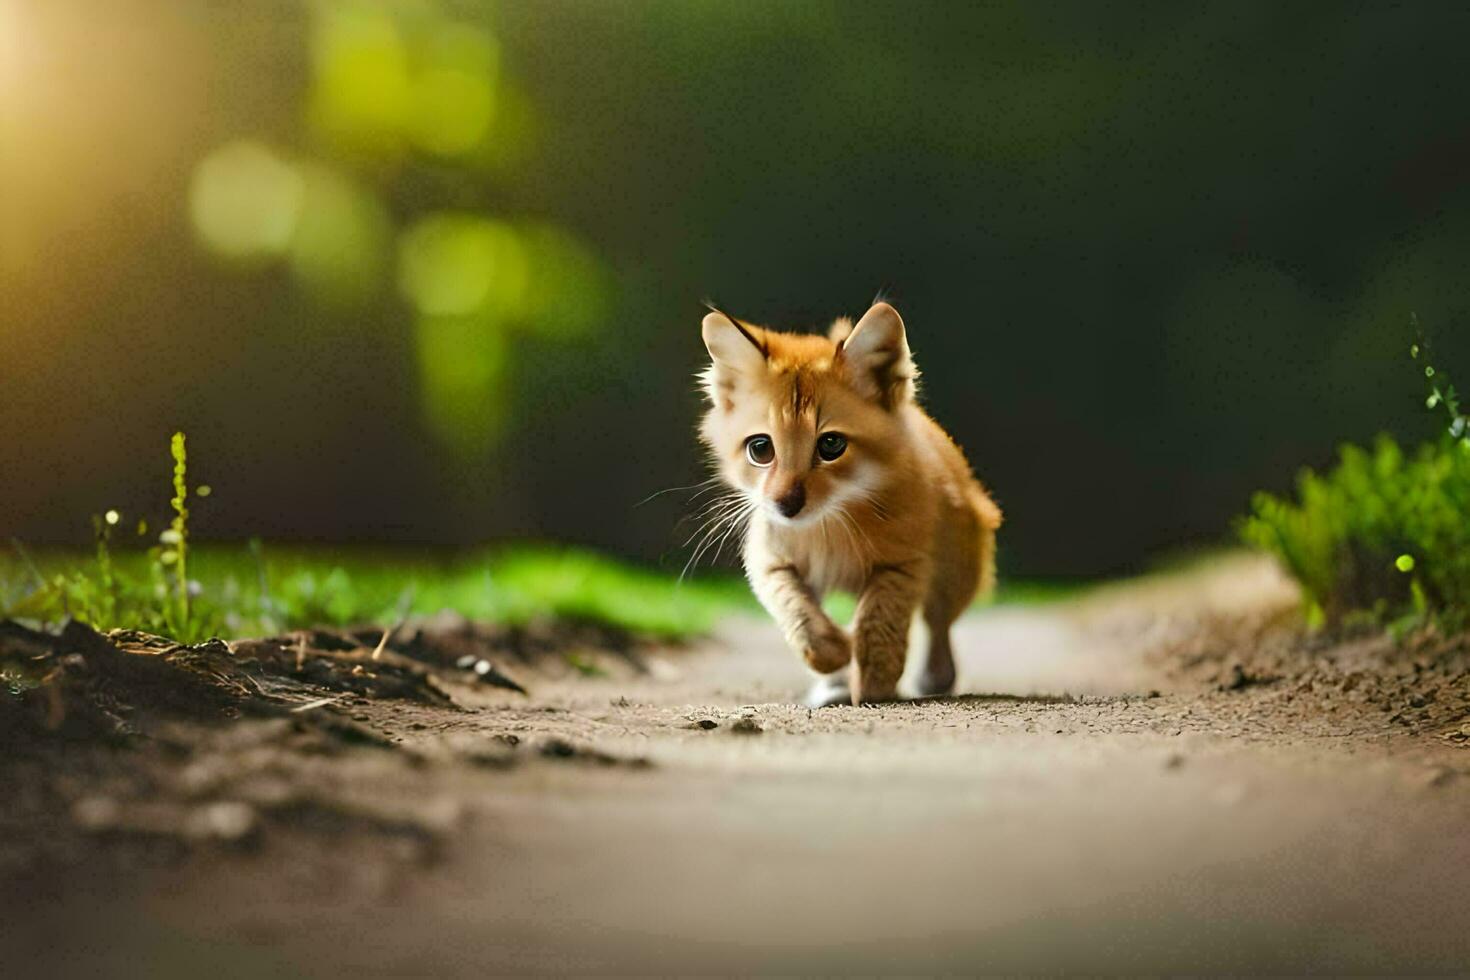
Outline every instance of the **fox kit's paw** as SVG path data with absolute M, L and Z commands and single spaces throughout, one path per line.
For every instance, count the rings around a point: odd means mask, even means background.
M 840 630 L 835 629 L 830 632 L 818 634 L 811 637 L 803 651 L 803 656 L 808 666 L 822 674 L 830 674 L 848 665 L 851 659 L 851 645 L 846 635 Z
M 953 693 L 956 685 L 956 678 L 954 669 L 952 665 L 947 668 L 925 669 L 915 681 L 915 693 L 920 696 L 945 696 Z
M 855 705 L 867 705 L 894 702 L 903 700 L 898 693 L 895 684 L 880 688 L 871 687 L 863 688 L 853 687 L 849 703 Z
M 900 700 L 897 690 L 897 684 L 901 671 L 884 671 L 864 670 L 860 668 L 856 672 L 852 687 L 852 704 L 856 705 L 888 702 Z
M 847 671 L 838 671 L 818 677 L 803 700 L 807 707 L 814 708 L 852 704 L 851 688 Z

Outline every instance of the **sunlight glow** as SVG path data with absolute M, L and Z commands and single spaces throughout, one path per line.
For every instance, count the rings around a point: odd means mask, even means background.
M 13 95 L 21 78 L 21 60 L 23 49 L 21 38 L 22 28 L 20 13 L 17 4 L 12 0 L 0 0 L 0 100 L 4 100 L 7 95 Z

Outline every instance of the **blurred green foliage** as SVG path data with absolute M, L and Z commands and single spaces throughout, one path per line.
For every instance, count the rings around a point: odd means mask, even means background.
M 1415 359 L 1422 362 L 1427 388 L 1426 407 L 1448 418 L 1439 440 L 1406 453 L 1391 436 L 1380 436 L 1371 449 L 1344 445 L 1337 465 L 1323 474 L 1307 469 L 1300 476 L 1294 501 L 1259 492 L 1253 500 L 1252 514 L 1241 523 L 1246 541 L 1276 556 L 1302 585 L 1311 620 L 1336 622 L 1354 614 L 1365 614 L 1377 621 L 1412 621 L 1432 614 L 1451 625 L 1464 625 L 1470 615 L 1470 438 L 1452 383 L 1429 362 L 1427 343 L 1422 339 L 1411 349 Z
M 198 240 L 221 259 L 247 270 L 283 262 L 300 286 L 325 305 L 359 309 L 377 299 L 395 261 L 400 296 L 416 314 L 415 344 L 423 422 L 444 447 L 472 460 L 502 434 L 509 398 L 508 378 L 518 331 L 571 340 L 606 315 L 612 281 L 599 257 L 567 230 L 541 220 L 502 217 L 449 206 L 455 194 L 416 194 L 414 208 L 395 212 L 399 188 L 445 183 L 446 170 L 491 183 L 524 160 L 532 136 L 529 103 L 501 75 L 499 45 L 488 25 L 457 19 L 436 3 L 375 0 L 314 0 L 311 11 L 309 80 L 303 93 L 306 149 L 284 149 L 249 139 L 232 139 L 199 161 L 190 189 L 190 210 Z
M 886 288 L 909 324 L 930 410 L 961 443 L 1006 510 L 1003 575 L 1090 576 L 1141 570 L 1160 551 L 1215 541 L 1254 488 L 1284 492 L 1297 464 L 1327 465 L 1332 445 L 1386 431 L 1414 443 L 1413 380 L 1393 362 L 1408 309 L 1445 326 L 1446 361 L 1469 359 L 1470 105 L 1462 63 L 1470 6 L 1442 4 L 1046 0 L 970 5 L 936 0 L 535 0 L 233 0 L 229 2 L 10 0 L 0 105 L 0 156 L 0 425 L 9 449 L 0 471 L 0 535 L 83 545 L 79 514 L 153 506 L 156 439 L 184 426 L 193 458 L 230 496 L 208 525 L 226 538 L 451 545 L 490 540 L 564 540 L 676 568 L 678 496 L 633 508 L 656 489 L 693 483 L 703 470 L 694 439 L 701 298 L 775 327 L 818 328 Z

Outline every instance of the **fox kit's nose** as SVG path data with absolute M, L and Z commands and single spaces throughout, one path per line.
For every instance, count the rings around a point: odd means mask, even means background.
M 797 483 L 775 501 L 778 510 L 785 518 L 793 518 L 803 509 L 806 499 L 804 484 Z

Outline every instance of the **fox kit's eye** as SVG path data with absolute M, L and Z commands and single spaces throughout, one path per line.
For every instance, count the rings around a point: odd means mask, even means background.
M 847 440 L 842 434 L 832 432 L 821 435 L 817 443 L 817 453 L 822 460 L 830 462 L 840 457 L 845 451 L 847 447 Z
M 746 454 L 751 463 L 758 466 L 768 466 L 774 461 L 775 457 L 774 445 L 770 437 L 765 435 L 757 435 L 749 438 L 746 442 Z

